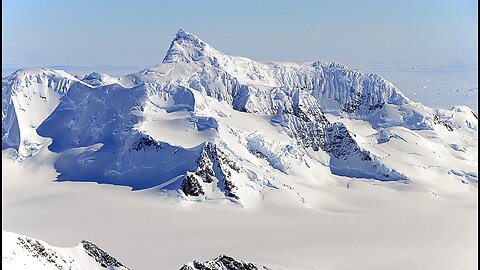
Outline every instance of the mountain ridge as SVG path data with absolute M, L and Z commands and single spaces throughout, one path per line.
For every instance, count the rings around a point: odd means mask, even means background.
M 385 162 L 384 147 L 398 138 L 399 126 L 412 132 L 431 133 L 440 138 L 442 147 L 451 152 L 451 137 L 470 136 L 476 143 L 477 117 L 464 108 L 449 110 L 432 109 L 411 101 L 400 90 L 379 75 L 356 72 L 337 62 L 281 63 L 264 63 L 245 58 L 225 55 L 194 35 L 179 29 L 160 65 L 118 78 L 96 72 L 78 79 L 68 74 L 44 69 L 27 69 L 2 78 L 2 93 L 16 93 L 4 96 L 2 104 L 2 149 L 13 148 L 15 158 L 20 161 L 33 157 L 40 151 L 48 150 L 59 155 L 54 165 L 59 173 L 56 181 L 90 181 L 131 186 L 134 190 L 160 186 L 164 189 L 181 191 L 180 196 L 201 197 L 208 199 L 228 199 L 242 203 L 242 197 L 252 197 L 251 187 L 257 192 L 281 188 L 290 174 L 297 174 L 300 168 L 326 173 L 326 169 L 335 177 L 351 177 L 410 183 L 415 176 L 393 161 Z M 377 132 L 380 139 L 366 143 L 371 139 L 353 133 L 345 123 L 332 121 L 327 115 L 364 122 Z M 256 131 L 240 124 L 244 119 L 260 121 L 262 127 Z M 56 94 L 52 100 L 43 98 L 38 89 Z M 462 171 L 472 172 L 470 161 L 462 163 Z M 221 165 L 219 152 L 224 160 L 238 168 Z M 457 149 L 463 149 L 465 142 L 455 143 Z M 272 176 L 281 182 L 267 180 Z M 311 164 L 318 164 L 319 168 L 313 169 Z M 411 145 L 418 142 L 403 140 Z M 277 134 L 282 134 L 280 140 L 275 139 Z M 296 191 L 301 202 L 303 196 Z M 38 110 L 44 112 L 34 117 Z M 17 93 L 32 93 L 25 96 Z

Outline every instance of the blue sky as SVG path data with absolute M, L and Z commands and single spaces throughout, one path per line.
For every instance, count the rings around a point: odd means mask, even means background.
M 177 30 L 182 28 L 196 35 L 225 53 L 244 56 L 260 60 L 295 61 L 335 60 L 348 64 L 366 63 L 374 61 L 442 62 L 461 61 L 477 61 L 478 25 L 477 1 L 467 0 L 409 0 L 355 1 L 351 0 L 303 1 L 212 1 L 148 1 L 100 0 L 91 1 L 55 0 L 3 0 L 2 5 L 2 66 L 26 67 L 31 66 L 106 66 L 114 67 L 131 66 L 149 67 L 160 62 Z

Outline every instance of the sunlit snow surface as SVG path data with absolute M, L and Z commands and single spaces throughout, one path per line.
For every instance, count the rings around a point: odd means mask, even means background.
M 475 113 L 461 101 L 440 109 L 417 103 L 420 91 L 414 85 L 403 88 L 375 74 L 361 73 L 335 62 L 287 63 L 267 63 L 223 54 L 193 35 L 179 30 L 162 64 L 118 78 L 100 72 L 75 77 L 63 71 L 48 69 L 24 69 L 2 79 L 2 181 L 4 192 L 4 229 L 44 240 L 55 246 L 76 246 L 81 239 L 88 239 L 111 251 L 125 264 L 136 269 L 175 269 L 192 260 L 206 261 L 222 254 L 278 269 L 473 269 L 477 266 L 478 152 L 478 119 Z M 425 91 L 431 87 L 420 80 Z M 460 87 L 470 88 L 467 82 Z

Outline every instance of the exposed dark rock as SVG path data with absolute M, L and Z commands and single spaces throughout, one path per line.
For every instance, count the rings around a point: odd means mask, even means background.
M 217 178 L 219 186 L 223 186 L 225 195 L 232 198 L 238 199 L 238 196 L 234 192 L 236 188 L 231 179 L 232 174 L 230 170 L 233 170 L 239 173 L 240 168 L 222 151 L 214 144 L 210 142 L 206 142 L 204 145 L 199 157 L 197 160 L 198 167 L 195 173 L 204 183 L 212 183 Z M 182 189 L 187 195 L 196 196 L 204 194 L 200 184 L 197 180 L 185 179 L 182 185 Z M 185 192 L 184 186 L 185 187 L 190 193 Z M 192 195 L 197 194 L 199 195 Z
M 453 131 L 454 129 L 453 125 L 451 123 L 446 121 L 438 116 L 439 115 L 434 114 L 433 117 L 434 117 L 433 122 L 436 124 L 440 124 L 444 126 L 445 126 L 448 131 Z
M 205 194 L 200 184 L 194 175 L 188 174 L 187 174 L 181 184 L 182 191 L 187 195 L 192 196 L 197 196 Z
M 154 147 L 157 151 L 162 148 L 164 147 L 162 143 L 155 140 L 151 137 L 147 135 L 143 135 L 143 133 L 139 140 L 135 142 L 132 146 L 132 150 L 137 151 L 144 150 L 149 147 Z
M 224 255 L 222 255 L 211 261 L 207 261 L 203 263 L 202 262 L 194 261 L 181 267 L 180 270 L 268 270 L 268 268 L 264 266 L 258 266 L 252 263 L 245 262 L 237 260 L 231 257 Z
M 69 266 L 66 268 L 59 264 L 60 260 L 66 263 L 68 259 L 70 263 L 74 261 L 70 258 L 65 258 L 56 252 L 50 249 L 43 246 L 38 240 L 34 240 L 29 238 L 18 237 L 18 242 L 16 243 L 32 255 L 32 256 L 41 260 L 42 258 L 60 270 L 69 269 L 73 269 Z
M 340 123 L 334 123 L 326 126 L 325 131 L 325 143 L 323 147 L 326 152 L 330 154 L 336 158 L 341 158 L 345 160 L 350 156 L 360 154 L 362 155 L 362 160 L 371 160 L 367 151 L 361 150 L 346 128 L 346 126 Z
M 91 257 L 95 259 L 101 266 L 105 268 L 114 267 L 124 267 L 124 268 L 132 270 L 131 268 L 127 267 L 118 261 L 107 253 L 101 249 L 96 245 L 86 240 L 83 240 L 82 243 L 84 249 L 87 254 Z
M 213 169 L 214 163 L 216 160 L 217 153 L 216 152 L 216 146 L 210 143 L 205 143 L 205 144 L 199 157 L 197 160 L 198 168 L 196 172 L 195 173 L 206 183 L 212 183 L 215 177 L 215 173 Z

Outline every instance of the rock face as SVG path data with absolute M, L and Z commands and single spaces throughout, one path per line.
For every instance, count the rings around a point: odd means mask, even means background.
M 245 262 L 237 260 L 231 257 L 225 255 L 221 255 L 211 261 L 202 262 L 194 261 L 187 264 L 180 268 L 180 270 L 268 270 L 270 269 L 264 266 L 259 266 L 252 263 Z
M 199 156 L 196 162 L 198 166 L 194 174 L 188 172 L 187 174 L 182 182 L 182 189 L 185 194 L 192 196 L 205 195 L 202 185 L 214 183 L 225 195 L 227 197 L 234 199 L 240 199 L 235 193 L 236 188 L 231 179 L 232 174 L 232 170 L 240 174 L 240 169 L 236 163 L 229 159 L 227 155 L 214 144 L 207 141 L 203 146 Z
M 33 239 L 33 238 L 9 232 L 3 232 L 2 247 L 2 267 L 9 269 L 25 270 L 29 269 L 82 270 L 87 269 L 98 270 L 102 269 L 123 270 L 133 270 L 124 265 L 94 244 L 85 240 L 78 246 L 71 248 L 62 248 L 53 246 L 41 240 Z
M 182 190 L 186 195 L 191 196 L 196 196 L 203 195 L 205 194 L 203 189 L 199 181 L 195 176 L 191 174 L 187 174 L 182 182 L 181 186 Z
M 350 130 L 350 126 L 332 119 L 360 120 L 378 134 L 390 134 L 395 139 L 395 129 L 434 132 L 438 138 L 446 131 L 445 140 L 466 136 L 475 138 L 478 124 L 477 116 L 468 108 L 456 107 L 451 110 L 432 109 L 411 101 L 395 86 L 378 75 L 361 73 L 335 62 L 286 63 L 264 63 L 241 57 L 228 56 L 188 32 L 179 30 L 160 65 L 118 78 L 95 72 L 79 79 L 61 71 L 42 69 L 27 69 L 18 71 L 2 79 L 2 150 L 10 149 L 11 157 L 21 161 L 47 150 L 56 154 L 55 168 L 59 174 L 57 181 L 87 181 L 128 186 L 136 190 L 156 187 L 163 190 L 176 190 L 183 198 L 224 199 L 242 203 L 244 197 L 261 197 L 264 190 L 285 188 L 293 191 L 286 177 L 291 174 L 299 175 L 306 171 L 311 175 L 328 174 L 330 178 L 343 177 L 356 177 L 407 183 L 411 176 L 394 162 L 383 162 L 391 148 L 371 150 L 377 147 L 386 147 L 388 142 L 373 141 Z M 471 171 L 468 166 L 461 170 Z M 403 141 L 414 144 L 419 142 Z
M 333 172 L 339 175 L 355 175 L 359 177 L 371 178 L 384 181 L 399 180 L 406 180 L 406 177 L 400 173 L 387 167 L 379 162 L 378 158 L 368 151 L 361 149 L 351 135 L 346 126 L 340 123 L 334 123 L 326 127 L 325 136 L 326 141 L 324 150 L 331 155 L 331 168 Z M 356 168 L 362 168 L 361 172 Z
M 93 243 L 86 240 L 83 240 L 81 243 L 85 251 L 88 255 L 89 256 L 95 259 L 95 261 L 105 268 L 123 268 L 131 270 L 131 268 L 129 268 L 124 265 L 111 256 L 96 245 Z

